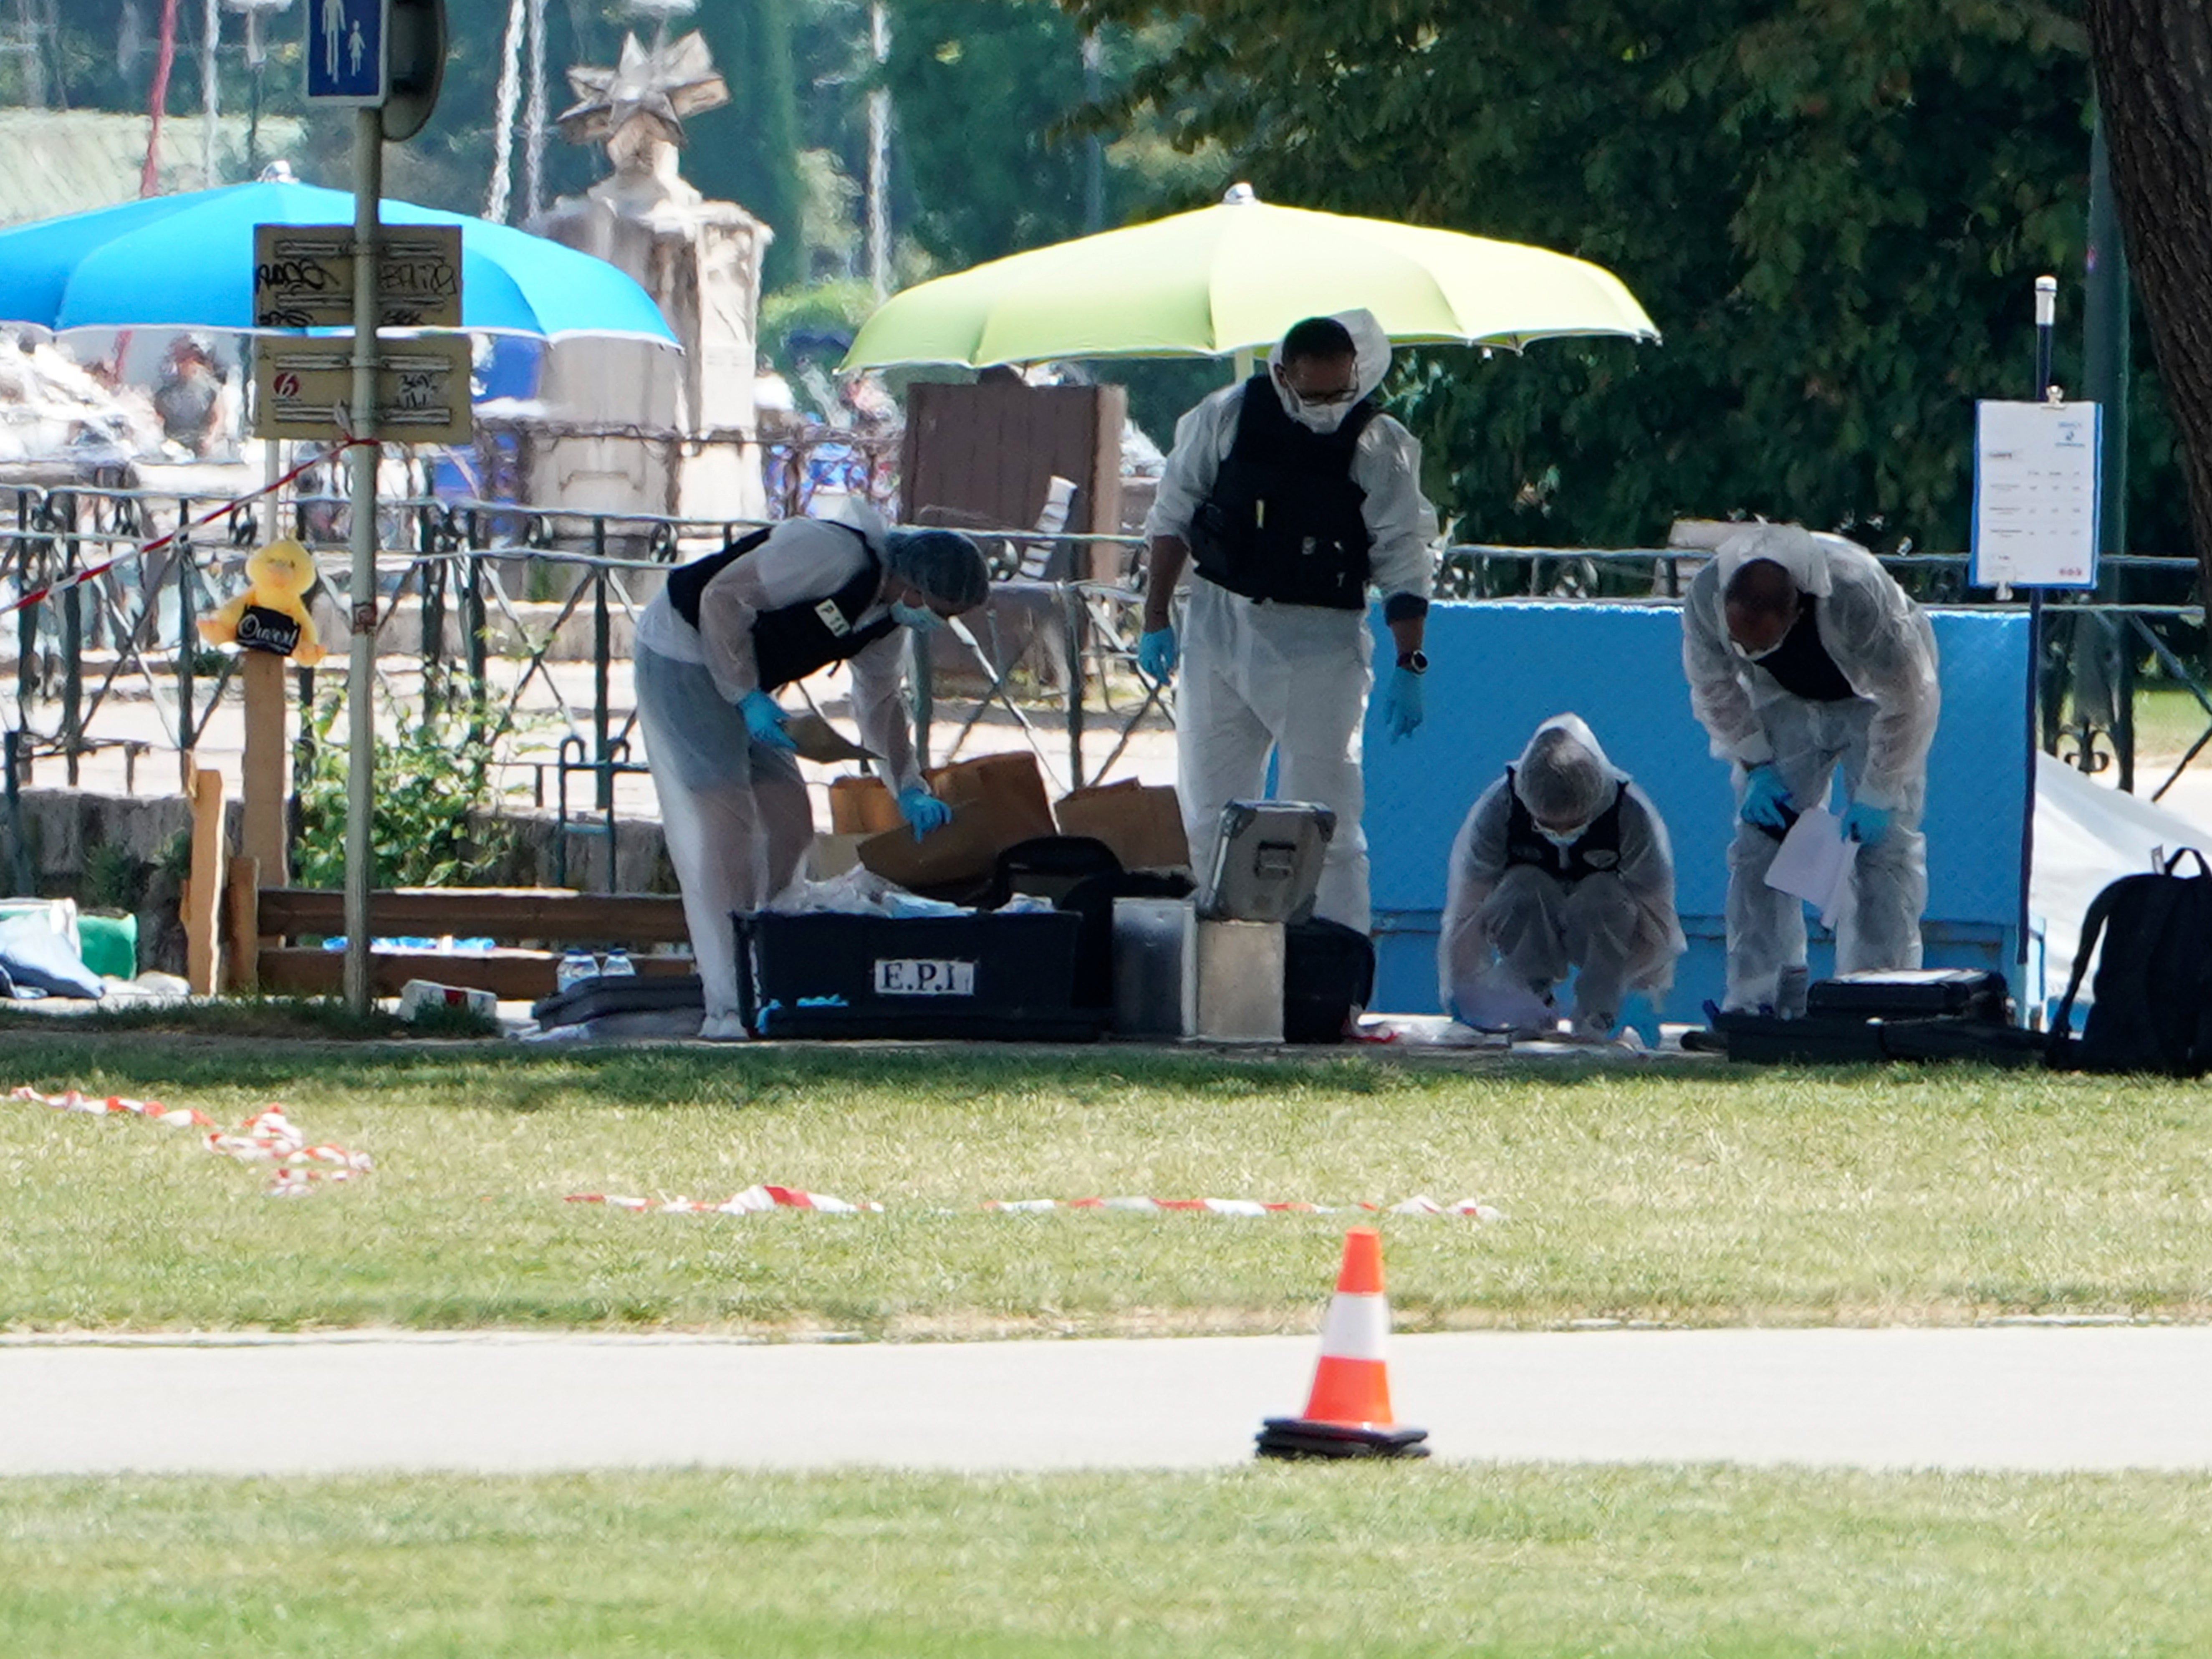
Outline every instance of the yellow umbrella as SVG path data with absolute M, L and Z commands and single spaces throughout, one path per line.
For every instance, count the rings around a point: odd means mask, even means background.
M 848 371 L 903 364 L 944 363 L 978 367 L 1056 359 L 1226 355 L 1272 343 L 1300 318 L 1366 307 L 1395 343 L 1474 343 L 1517 349 L 1532 340 L 1565 336 L 1614 335 L 1656 341 L 1658 331 L 1624 283 L 1600 266 L 1543 249 L 1447 231 L 1262 204 L 1242 184 L 1216 206 L 1027 252 L 920 284 L 890 298 L 860 328 L 841 368 Z

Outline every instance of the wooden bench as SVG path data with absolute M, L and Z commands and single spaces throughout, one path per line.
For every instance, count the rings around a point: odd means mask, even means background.
M 490 939 L 493 949 L 463 951 L 372 951 L 372 994 L 395 996 L 410 978 L 489 990 L 503 1000 L 533 1000 L 555 992 L 557 963 L 567 946 L 626 949 L 641 973 L 678 975 L 694 971 L 690 958 L 644 956 L 647 947 L 689 942 L 680 898 L 655 894 L 588 894 L 560 889 L 390 889 L 372 892 L 368 915 L 372 938 Z M 344 953 L 287 942 L 306 936 L 338 937 L 345 932 L 343 892 L 327 890 L 260 887 L 247 881 L 233 881 L 228 908 L 228 988 L 296 994 L 334 994 L 343 989 Z M 233 862 L 250 872 L 250 860 Z

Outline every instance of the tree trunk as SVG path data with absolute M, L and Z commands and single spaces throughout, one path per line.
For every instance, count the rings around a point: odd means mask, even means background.
M 2212 20 L 2203 0 L 2087 0 L 2087 21 L 2111 157 L 2114 190 L 2133 275 L 2142 301 L 2160 374 L 2179 432 L 2202 592 L 2212 592 Z

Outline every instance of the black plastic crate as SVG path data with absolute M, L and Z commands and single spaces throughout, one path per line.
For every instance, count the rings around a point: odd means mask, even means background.
M 848 915 L 761 913 L 738 915 L 740 1012 L 749 1029 L 763 1038 L 948 1038 L 1048 1041 L 1089 1041 L 1101 1035 L 1107 1012 L 1078 1007 L 1074 1002 L 1080 918 L 1070 913 L 1035 913 L 901 919 Z

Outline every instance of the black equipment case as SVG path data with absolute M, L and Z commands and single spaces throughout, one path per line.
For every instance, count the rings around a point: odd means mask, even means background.
M 2006 1022 L 2009 1019 L 2009 1000 L 2005 979 L 1992 970 L 1962 968 L 1870 971 L 1815 981 L 1807 989 L 1807 1015 L 1885 1019 L 1952 1018 Z
M 748 1029 L 763 1038 L 954 1038 L 1026 1041 L 1089 1041 L 1098 1037 L 1111 1011 L 1079 1008 L 1074 1000 L 1080 917 L 1060 912 L 906 918 L 821 913 L 793 915 L 766 912 L 736 915 L 740 1013 Z

